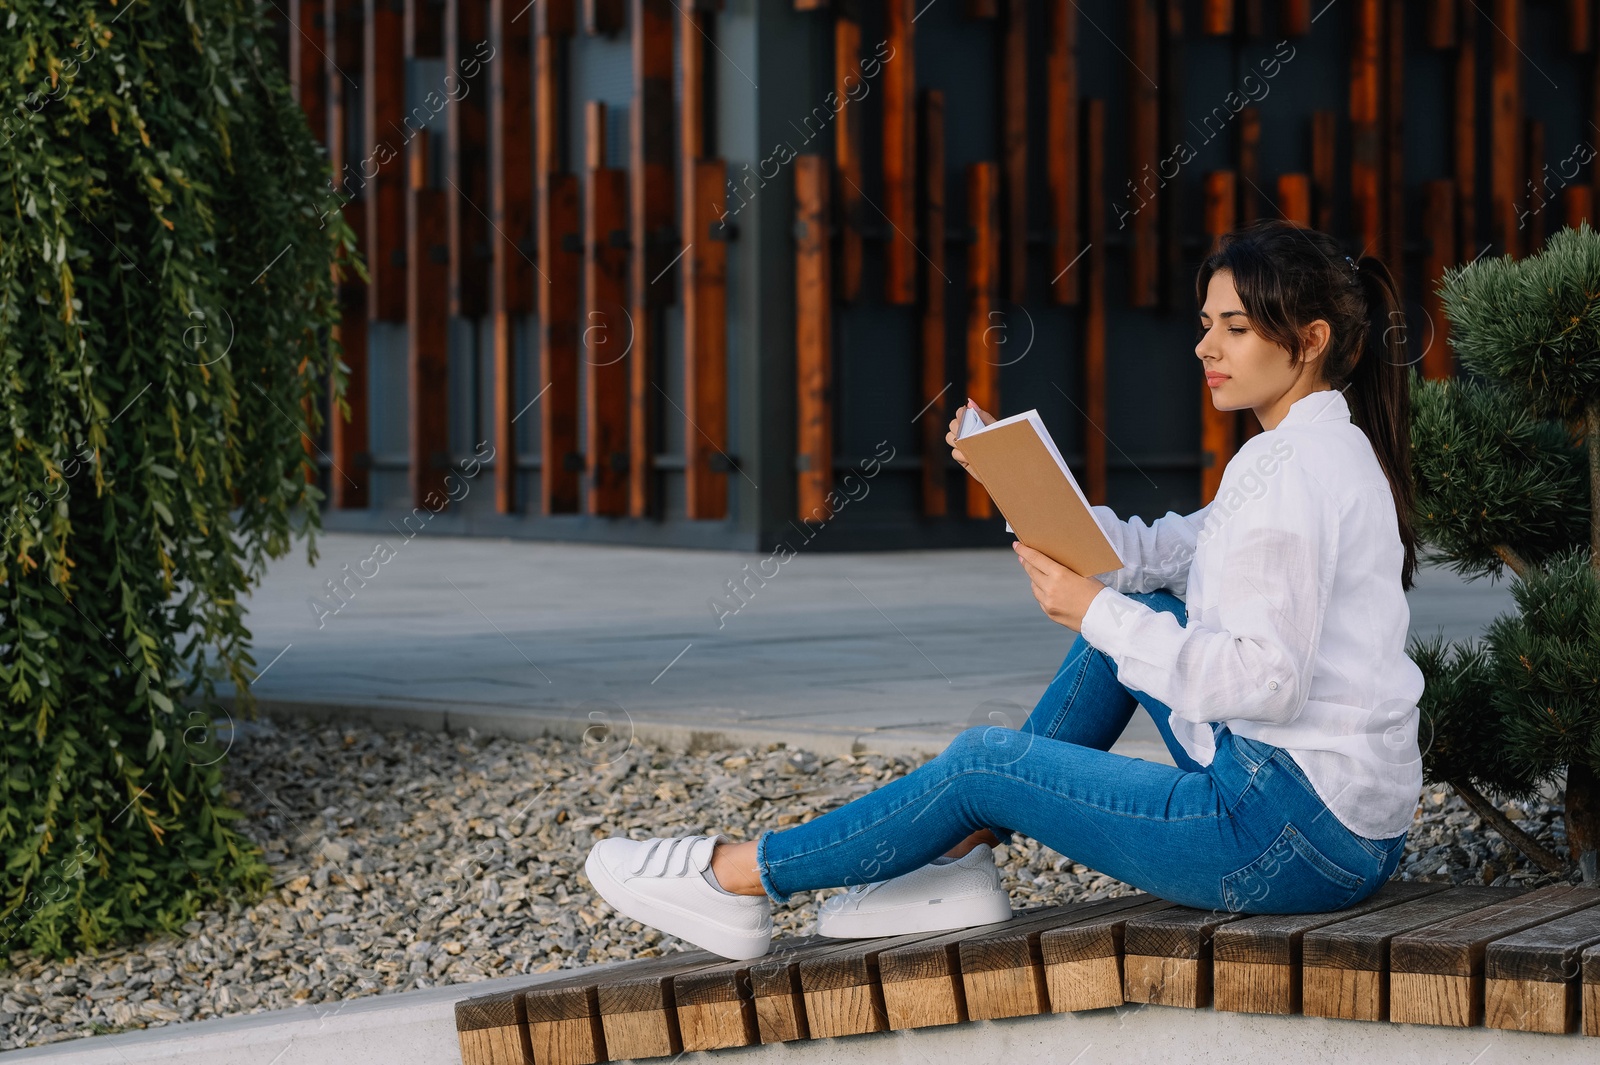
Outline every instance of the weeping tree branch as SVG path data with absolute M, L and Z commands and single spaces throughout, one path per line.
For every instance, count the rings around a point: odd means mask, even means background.
M 1451 785 L 1464 802 L 1482 819 L 1508 842 L 1546 872 L 1557 873 L 1566 871 L 1567 863 L 1514 823 L 1485 796 L 1469 783 L 1452 781 Z

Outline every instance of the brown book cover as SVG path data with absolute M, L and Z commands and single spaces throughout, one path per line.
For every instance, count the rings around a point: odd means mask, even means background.
M 1079 486 L 1035 409 L 982 426 L 975 412 L 967 408 L 957 440 L 963 454 L 1019 541 L 1085 577 L 1123 568 L 1125 564 L 1101 528 Z

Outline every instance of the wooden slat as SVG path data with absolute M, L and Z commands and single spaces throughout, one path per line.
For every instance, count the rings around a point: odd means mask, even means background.
M 1087 222 L 1085 236 L 1090 248 L 1087 257 L 1088 273 L 1086 303 L 1083 315 L 1084 408 L 1087 416 L 1084 428 L 1084 490 L 1090 505 L 1104 505 L 1107 498 L 1107 462 L 1105 429 L 1106 399 L 1106 350 L 1107 310 L 1106 306 L 1105 155 L 1104 100 L 1096 98 L 1085 100 L 1083 123 L 1086 191 L 1084 205 Z
M 1125 1001 L 1123 959 L 1126 921 L 1135 917 L 1172 908 L 1172 903 L 1152 899 L 1132 908 L 1114 910 L 1067 927 L 1044 932 L 1038 940 L 1051 1012 L 1063 1012 L 1119 1006 Z
M 1385 71 L 1381 114 L 1384 140 L 1384 174 L 1385 202 L 1383 223 L 1384 243 L 1378 253 L 1382 255 L 1394 276 L 1397 288 L 1403 292 L 1406 274 L 1403 261 L 1406 214 L 1403 179 L 1404 140 L 1403 133 L 1404 101 L 1404 29 L 1407 4 L 1386 4 L 1387 27 L 1383 41 Z
M 369 506 L 370 456 L 368 449 L 368 286 L 353 270 L 346 268 L 339 287 L 340 320 L 335 330 L 347 370 L 345 396 L 351 414 L 346 421 L 330 395 L 329 451 L 333 470 L 330 480 L 332 506 L 339 509 Z M 347 128 L 361 125 L 362 115 L 350 105 L 351 83 L 345 77 L 363 69 L 365 22 L 361 0 L 325 0 L 329 44 L 326 53 L 328 96 L 328 121 L 326 140 L 332 174 L 345 176 L 348 163 Z M 357 173 L 340 178 L 337 188 L 343 217 L 356 236 L 357 251 L 370 263 L 365 180 Z
M 1593 208 L 1593 185 L 1569 185 L 1562 190 L 1562 209 L 1563 225 L 1578 228 L 1581 222 L 1588 221 L 1592 229 L 1596 226 Z
M 632 338 L 628 367 L 629 443 L 629 514 L 639 519 L 661 511 L 653 469 L 658 432 L 654 413 L 658 397 L 655 390 L 664 342 L 664 308 L 673 301 L 679 278 L 675 259 L 682 247 L 675 229 L 678 181 L 673 166 L 674 23 L 678 16 L 672 0 L 630 0 L 633 92 L 629 116 L 629 309 Z M 683 87 L 687 104 L 681 115 L 686 145 L 693 147 L 693 158 L 703 153 L 703 141 L 688 142 L 689 133 L 698 134 L 703 82 L 699 68 L 685 67 Z
M 578 437 L 579 376 L 578 371 L 578 284 L 583 263 L 577 176 L 564 172 L 565 100 L 562 72 L 566 37 L 571 33 L 574 16 L 573 0 L 545 0 L 533 8 L 536 25 L 534 59 L 535 163 L 537 257 L 544 283 L 536 286 L 540 372 L 540 505 L 542 514 L 575 513 L 580 510 L 580 474 L 582 466 Z
M 687 1052 L 757 1044 L 761 1041 L 750 972 L 755 960 L 726 962 L 675 975 L 672 984 L 683 1048 Z M 775 940 L 769 952 L 758 961 L 769 966 L 797 961 L 805 954 L 837 949 L 840 940 L 816 936 Z M 827 180 L 827 167 L 823 166 L 821 172 L 823 182 Z
M 586 153 L 583 240 L 584 305 L 581 352 L 586 368 L 586 455 L 590 480 L 587 513 L 622 516 L 628 509 L 628 460 L 629 390 L 627 353 L 634 340 L 628 325 L 628 171 L 605 166 L 606 112 L 604 103 L 590 100 L 586 105 Z
M 583 0 L 583 22 L 585 34 L 594 35 L 612 35 L 624 27 L 623 0 Z
M 1600 1036 L 1600 946 L 1594 946 L 1585 950 L 1582 955 L 1581 973 L 1582 985 L 1582 1030 L 1586 1036 Z
M 599 982 L 593 972 L 580 970 L 529 989 L 521 993 L 535 1065 L 592 1065 L 609 1060 L 599 1001 Z M 634 981 L 648 977 L 652 973 L 681 971 L 686 965 L 715 963 L 718 959 L 708 952 L 696 949 L 644 959 L 634 959 L 607 971 L 606 982 Z
M 1383 79 L 1382 46 L 1383 19 L 1379 0 L 1355 0 L 1352 9 L 1353 25 L 1350 55 L 1351 66 L 1349 104 L 1351 147 L 1350 166 L 1351 228 L 1364 253 L 1371 254 L 1380 250 L 1383 205 L 1381 181 L 1383 153 L 1380 106 Z
M 728 231 L 720 220 L 725 211 L 726 166 L 722 158 L 697 160 L 683 206 L 687 235 L 692 242 L 683 258 L 687 265 L 683 305 L 686 510 L 688 519 L 725 519 L 728 505 L 727 402 L 726 266 Z
M 885 239 L 885 303 L 907 305 L 915 302 L 919 235 L 915 215 L 916 187 L 915 162 L 916 155 L 914 27 L 916 0 L 884 0 L 885 36 L 893 55 L 882 67 L 883 121 L 884 212 L 890 227 Z
M 1280 1014 L 1301 1012 L 1301 943 L 1306 932 L 1443 891 L 1445 885 L 1394 881 L 1359 904 L 1331 913 L 1260 915 L 1220 927 L 1215 934 L 1213 948 L 1214 1008 L 1223 1011 Z
M 1305 1015 L 1365 1020 L 1387 1020 L 1390 1008 L 1388 973 L 1391 943 L 1394 937 L 1462 915 L 1495 908 L 1525 893 L 1523 889 L 1463 887 L 1444 892 L 1308 932 L 1302 939 L 1302 1011 Z
M 535 271 L 533 228 L 534 173 L 532 167 L 532 90 L 531 19 L 515 24 L 520 5 L 510 0 L 489 0 L 489 30 L 494 59 L 488 64 L 489 191 L 494 230 L 490 237 L 490 306 L 494 384 L 493 408 L 496 512 L 513 514 L 518 508 L 517 481 L 517 440 L 514 421 L 521 413 L 517 400 L 514 321 L 534 310 Z
M 1233 33 L 1234 11 L 1234 0 L 1202 0 L 1202 32 L 1208 35 L 1226 35 Z
M 1488 942 L 1600 902 L 1600 891 L 1562 886 L 1538 889 L 1496 909 L 1481 910 L 1396 936 L 1390 946 L 1390 1019 L 1401 1022 L 1473 1027 L 1482 1023 L 1484 1003 L 1484 951 Z
M 1420 355 L 1424 377 L 1437 380 L 1450 377 L 1454 374 L 1452 353 L 1448 342 L 1449 324 L 1437 287 L 1445 269 L 1460 261 L 1455 244 L 1455 209 L 1456 199 L 1454 182 L 1448 179 L 1428 181 L 1424 186 L 1423 233 L 1425 251 L 1423 265 L 1423 309 L 1429 327 L 1422 338 L 1427 349 Z
M 1566 0 L 1566 42 L 1569 50 L 1576 54 L 1588 54 L 1592 49 L 1594 32 L 1593 28 L 1594 22 L 1591 6 L 1593 0 Z
M 1169 146 L 1157 174 L 1162 177 L 1156 194 L 1163 199 L 1158 225 L 1161 262 L 1159 266 L 1161 305 L 1163 309 L 1193 310 L 1193 266 L 1189 242 L 1192 217 L 1186 210 L 1185 196 L 1175 175 L 1169 180 L 1164 173 L 1166 167 L 1177 162 Z M 1185 91 L 1184 58 L 1188 37 L 1185 20 L 1186 0 L 1161 0 L 1162 18 L 1162 38 L 1160 46 L 1159 101 L 1159 140 L 1166 147 L 1187 137 L 1186 110 L 1190 95 Z
M 826 498 L 832 486 L 832 406 L 830 401 L 832 350 L 832 301 L 828 201 L 829 170 L 825 156 L 805 153 L 794 160 L 796 228 L 796 332 L 797 504 L 802 520 L 825 521 L 833 516 Z
M 291 92 L 305 114 L 311 129 L 320 134 L 327 126 L 328 85 L 325 55 L 329 52 L 327 33 L 328 23 L 324 15 L 324 0 L 292 0 L 292 24 L 289 28 L 288 70 Z
M 796 942 L 791 949 L 776 950 L 749 963 L 748 978 L 761 1043 L 765 1044 L 821 1037 L 810 1025 L 806 990 L 802 977 L 802 965 L 810 965 L 811 993 L 828 1000 L 829 1016 L 823 1018 L 823 1031 L 837 1021 L 837 1000 L 860 998 L 855 990 L 858 970 L 875 967 L 877 950 L 890 949 L 928 937 L 924 934 L 869 941 L 832 939 L 825 942 Z M 843 958 L 838 965 L 817 967 L 813 964 L 836 956 Z M 870 1017 L 870 1009 L 860 1012 Z
M 926 242 L 927 259 L 921 266 L 919 325 L 919 349 L 923 410 L 921 417 L 922 454 L 921 509 L 925 517 L 943 516 L 948 512 L 947 473 L 951 461 L 944 441 L 951 409 L 959 405 L 959 398 L 950 395 L 951 380 L 947 375 L 946 290 L 950 282 L 945 272 L 946 259 L 944 101 L 940 90 L 924 90 L 920 98 L 919 167 L 921 182 L 922 232 Z
M 884 1031 L 888 1028 L 879 982 L 880 978 L 879 958 L 881 953 L 935 938 L 942 933 L 916 933 L 898 936 L 847 941 L 840 949 L 809 954 L 800 959 L 796 968 L 810 1038 L 815 1039 Z
M 454 1012 L 463 1065 L 532 1065 L 533 1055 L 526 1025 L 526 1014 L 521 992 L 505 992 L 498 994 L 463 1000 L 456 1003 Z
M 1520 257 L 1523 253 L 1523 239 L 1517 226 L 1516 201 L 1523 190 L 1523 154 L 1525 149 L 1522 104 L 1520 29 L 1522 0 L 1494 0 L 1491 17 L 1497 32 L 1491 38 L 1491 85 L 1489 165 L 1490 172 L 1491 234 L 1496 253 Z
M 448 290 L 449 260 L 446 195 L 433 168 L 435 129 L 426 126 L 413 134 L 405 147 L 410 180 L 406 191 L 405 247 L 407 331 L 409 480 L 412 506 L 440 511 L 451 501 L 445 490 L 445 476 L 451 469 L 449 453 L 449 304 L 436 295 Z M 442 10 L 419 0 L 404 0 L 404 46 L 407 60 L 439 55 L 443 41 Z
M 1002 289 L 1012 303 L 1020 305 L 1026 301 L 1028 216 L 1028 14 L 1028 0 L 1007 0 L 1002 23 L 1001 120 L 1001 140 L 1003 236 Z
M 488 7 L 483 0 L 446 0 L 444 19 L 445 69 L 460 83 L 445 122 L 447 141 L 445 182 L 441 183 L 446 196 L 449 255 L 449 311 L 453 315 L 478 319 L 488 311 L 490 246 L 487 210 L 491 207 L 488 156 L 488 73 L 499 57 L 488 59 Z
M 630 977 L 609 978 L 598 985 L 597 1003 L 604 1035 L 606 1057 L 613 1062 L 680 1054 L 684 1049 L 679 1026 L 673 987 L 677 977 L 721 966 L 724 959 L 707 956 L 705 951 L 694 951 L 692 957 Z
M 967 395 L 982 409 L 999 416 L 999 362 L 997 341 L 1004 332 L 990 329 L 996 326 L 1000 240 L 998 212 L 999 170 L 995 163 L 987 161 L 970 164 L 966 169 L 968 222 L 974 237 L 968 254 L 966 336 Z M 988 518 L 994 513 L 992 500 L 980 482 L 967 477 L 966 515 L 973 518 Z
M 1314 207 L 1315 229 L 1332 233 L 1336 192 L 1336 155 L 1337 119 L 1334 111 L 1320 110 L 1312 114 L 1312 178 L 1314 190 Z
M 1437 49 L 1453 48 L 1456 44 L 1456 9 L 1461 0 L 1427 0 L 1424 14 L 1425 36 L 1428 46 Z
M 404 144 L 394 142 L 404 114 L 405 61 L 403 12 L 384 0 L 365 0 L 364 17 L 362 96 L 364 115 L 362 129 L 372 141 L 374 172 L 366 187 L 366 263 L 369 276 L 368 295 L 368 319 L 392 322 L 406 322 L 406 272 L 405 268 L 406 212 Z
M 1083 267 L 1078 258 L 1082 251 L 1079 208 L 1079 109 L 1077 47 L 1078 7 L 1070 0 L 1050 0 L 1046 65 L 1046 135 L 1044 139 L 1053 242 L 1051 296 L 1057 304 L 1077 304 Z M 931 231 L 927 234 L 930 254 L 937 244 Z
M 1521 202 L 1517 209 L 1519 227 L 1525 252 L 1532 254 L 1544 245 L 1550 194 L 1548 173 L 1544 164 L 1545 142 L 1544 124 L 1541 120 L 1529 118 L 1525 123 L 1527 168 L 1529 176 L 1524 186 L 1526 199 Z
M 1158 194 L 1160 157 L 1159 92 L 1157 78 L 1159 74 L 1161 12 L 1156 0 L 1130 0 L 1127 9 L 1130 63 L 1126 75 L 1128 118 L 1128 171 L 1138 189 L 1139 206 L 1130 219 L 1128 236 L 1129 287 L 1128 302 L 1135 307 L 1155 307 L 1159 302 L 1160 255 L 1159 240 L 1160 198 Z
M 1244 107 L 1238 115 L 1238 192 L 1239 202 L 1238 225 L 1247 226 L 1257 221 L 1264 214 L 1259 190 L 1262 183 L 1260 163 L 1261 124 L 1259 107 Z
M 838 299 L 850 303 L 860 296 L 863 265 L 863 227 L 865 207 L 862 144 L 864 110 L 854 104 L 861 95 L 862 73 L 860 67 L 860 26 L 851 7 L 840 7 L 834 21 L 834 91 L 841 104 L 834 120 L 838 245 Z
M 1245 914 L 1195 910 L 1177 907 L 1129 919 L 1124 930 L 1124 996 L 1127 1001 L 1194 1008 L 1210 1005 L 1212 993 L 1212 940 L 1217 927 L 1250 916 Z
M 1279 175 L 1276 190 L 1276 202 L 1282 217 L 1304 226 L 1311 226 L 1311 184 L 1309 175 L 1302 173 L 1287 173 Z
M 1481 249 L 1477 227 L 1476 192 L 1477 113 L 1476 100 L 1476 30 L 1477 8 L 1462 6 L 1458 33 L 1459 38 L 1453 74 L 1452 163 L 1457 199 L 1456 211 L 1458 228 L 1457 246 L 1463 259 L 1472 259 Z M 1472 0 L 1462 0 L 1464 6 Z
M 1201 417 L 1201 448 L 1200 499 L 1202 505 L 1212 502 L 1219 488 L 1223 470 L 1237 448 L 1238 419 L 1234 412 L 1217 408 L 1202 374 L 1198 383 Z M 1233 171 L 1211 171 L 1205 175 L 1204 226 L 1211 243 L 1208 253 L 1216 248 L 1221 236 L 1235 227 L 1236 180 Z
M 1311 0 L 1282 0 L 1280 8 L 1280 19 L 1281 33 L 1286 37 L 1307 35 L 1311 32 L 1312 20 Z
M 1585 948 L 1600 943 L 1600 907 L 1592 907 L 1489 943 L 1485 951 L 1485 1022 L 1486 1027 L 1560 1034 L 1576 1030 L 1581 997 L 1582 955 Z
M 997 18 L 999 14 L 999 0 L 965 0 L 964 13 L 966 17 L 975 19 L 984 18 Z

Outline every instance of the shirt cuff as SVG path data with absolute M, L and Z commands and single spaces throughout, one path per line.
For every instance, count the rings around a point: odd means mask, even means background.
M 1094 596 L 1084 614 L 1079 632 L 1087 642 L 1117 660 L 1132 646 L 1137 628 L 1136 617 L 1138 613 L 1155 613 L 1152 608 L 1108 586 Z

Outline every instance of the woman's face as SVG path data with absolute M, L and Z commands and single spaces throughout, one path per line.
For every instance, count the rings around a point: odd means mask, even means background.
M 1217 271 L 1209 280 L 1206 298 L 1199 315 L 1200 336 L 1194 351 L 1201 360 L 1215 410 L 1253 409 L 1266 429 L 1274 428 L 1292 403 L 1313 391 L 1327 387 L 1320 379 L 1319 360 L 1328 338 L 1328 324 L 1320 318 L 1308 326 L 1300 365 L 1291 369 L 1289 351 L 1254 331 L 1233 282 L 1231 272 Z

